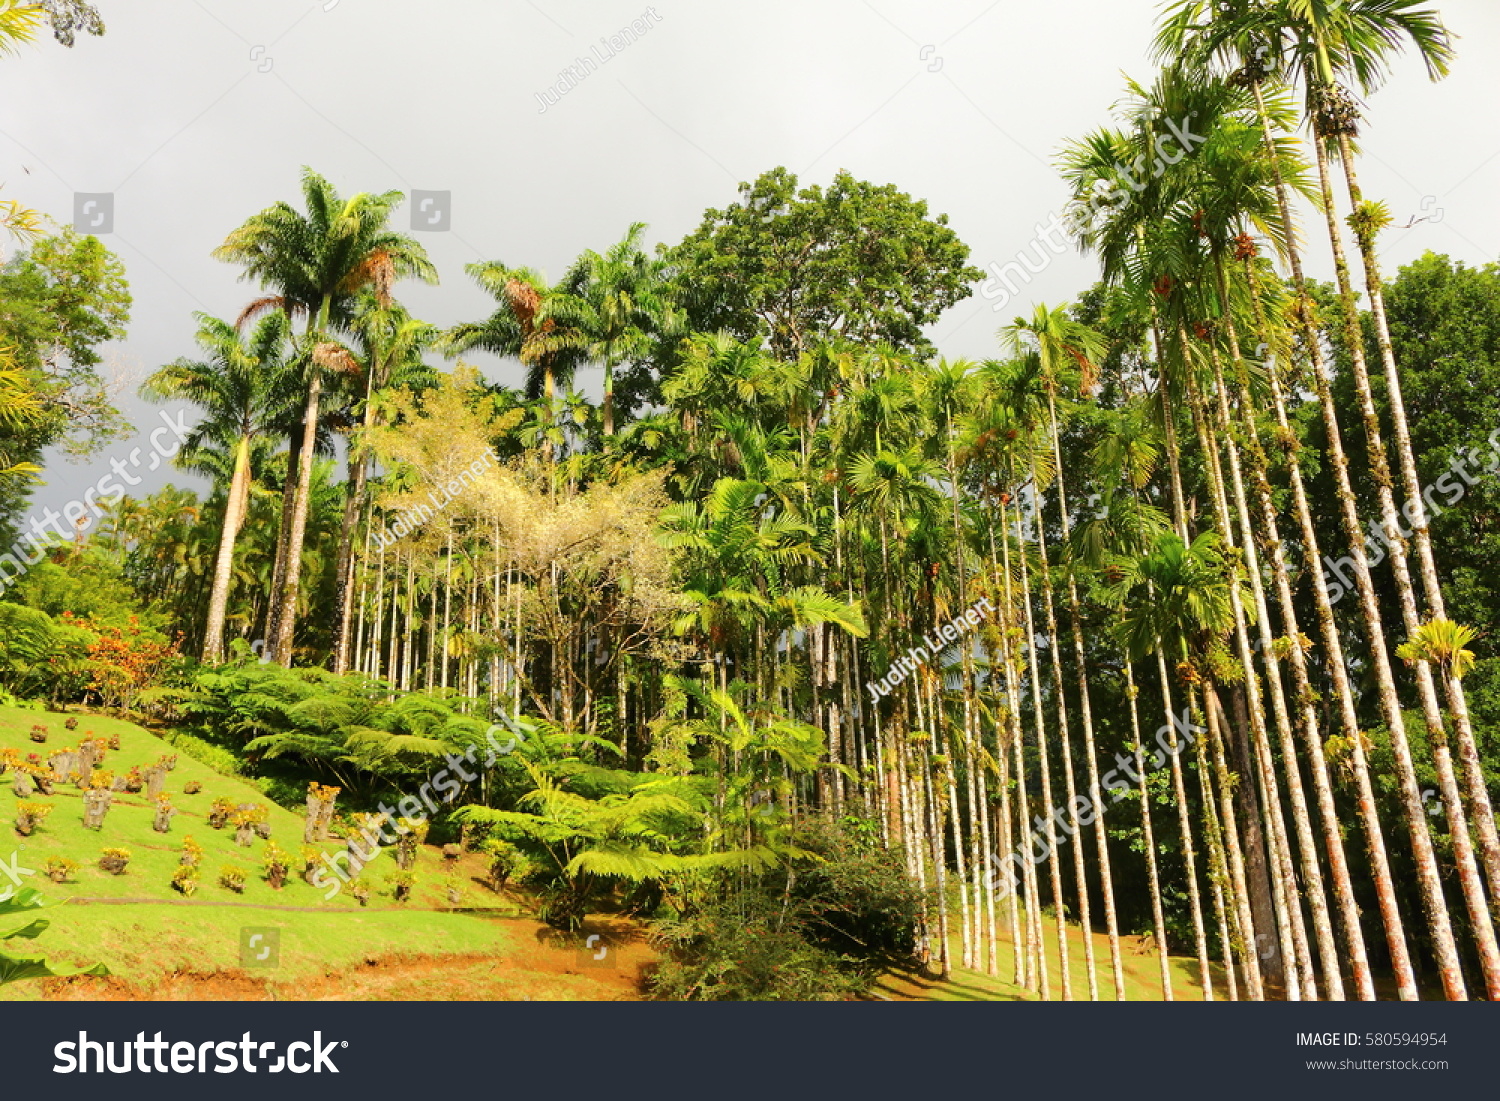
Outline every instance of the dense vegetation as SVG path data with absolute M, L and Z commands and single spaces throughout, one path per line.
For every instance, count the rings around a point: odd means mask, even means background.
M 1124 936 L 1150 938 L 1170 997 L 1167 950 L 1191 955 L 1204 996 L 1238 998 L 1500 997 L 1500 850 L 1492 794 L 1500 757 L 1500 663 L 1482 642 L 1500 622 L 1500 409 L 1500 266 L 1473 269 L 1432 254 L 1387 280 L 1378 257 L 1391 214 L 1358 187 L 1359 103 L 1406 48 L 1442 77 L 1454 51 L 1438 16 L 1412 0 L 1174 0 L 1159 25 L 1160 74 L 1128 87 L 1113 124 L 1068 143 L 1059 163 L 1072 195 L 1066 232 L 1101 268 L 1072 306 L 1038 306 L 1000 329 L 994 360 L 943 360 L 926 327 L 972 291 L 1000 297 L 943 217 L 896 188 L 838 175 L 826 189 L 771 170 L 679 244 L 648 250 L 642 225 L 552 280 L 519 262 L 479 262 L 467 271 L 496 300 L 493 314 L 442 332 L 402 308 L 399 283 L 440 277 L 418 242 L 390 227 L 401 193 L 346 195 L 308 168 L 299 200 L 254 214 L 217 247 L 256 293 L 228 317 L 196 316 L 195 350 L 154 372 L 145 393 L 196 419 L 174 461 L 213 488 L 112 496 L 88 537 L 20 540 L 0 614 L 0 692 L 145 714 L 197 758 L 297 807 L 311 782 L 341 787 L 345 806 L 433 824 L 432 841 L 480 844 L 559 929 L 607 909 L 653 921 L 665 998 L 853 996 L 893 965 L 999 972 L 1006 940 L 1011 980 L 1046 997 L 1125 997 Z M 94 347 L 124 326 L 129 299 L 119 265 L 94 238 L 35 238 L 0 271 L 2 519 L 20 533 L 32 459 L 67 432 L 97 447 L 115 428 L 91 389 Z M 528 372 L 519 391 L 488 382 L 463 356 L 512 357 Z M 1326 231 L 1337 259 L 1330 284 L 1304 270 L 1300 242 Z M 1109 959 L 1081 938 L 1087 990 L 1073 987 L 1068 923 L 1105 933 Z M 584 371 L 604 380 L 598 405 L 576 389 Z

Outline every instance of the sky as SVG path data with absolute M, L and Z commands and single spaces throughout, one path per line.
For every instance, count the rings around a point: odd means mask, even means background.
M 108 348 L 106 369 L 140 434 L 77 464 L 50 455 L 33 511 L 70 501 L 162 427 L 159 411 L 134 393 L 147 373 L 193 350 L 194 311 L 232 318 L 258 291 L 209 253 L 243 220 L 279 199 L 300 203 L 300 168 L 311 165 L 342 191 L 436 192 L 397 211 L 396 227 L 416 232 L 442 274 L 440 287 L 404 284 L 398 293 L 414 313 L 440 326 L 487 317 L 494 303 L 463 271 L 479 259 L 538 268 L 555 278 L 585 249 L 605 250 L 635 221 L 648 223 L 648 240 L 674 243 L 698 225 L 705 210 L 734 202 L 738 184 L 779 165 L 823 185 L 841 168 L 875 183 L 892 183 L 947 216 L 980 269 L 1014 261 L 1066 199 L 1054 160 L 1065 142 L 1109 122 L 1127 76 L 1149 81 L 1155 0 L 761 0 L 753 4 L 716 0 L 428 0 L 96 0 L 109 32 L 65 50 L 49 38 L 0 63 L 0 194 L 71 224 L 88 196 L 110 195 L 85 212 L 91 223 L 113 202 L 113 231 L 99 236 L 125 263 L 135 303 L 128 338 Z M 1493 0 L 1433 0 L 1459 41 L 1454 74 L 1435 85 L 1409 56 L 1367 105 L 1361 178 L 1367 196 L 1388 202 L 1398 225 L 1381 239 L 1387 273 L 1433 249 L 1475 266 L 1500 258 L 1500 6 Z M 1066 251 L 1002 306 L 978 293 L 951 309 L 930 332 L 948 358 L 994 356 L 997 328 L 1036 302 L 1064 303 L 1098 278 L 1093 260 Z M 138 496 L 165 484 L 200 485 L 167 465 L 142 473 Z M 1308 234 L 1310 274 L 1331 278 L 1326 245 Z M 480 362 L 491 378 L 518 385 L 518 365 Z

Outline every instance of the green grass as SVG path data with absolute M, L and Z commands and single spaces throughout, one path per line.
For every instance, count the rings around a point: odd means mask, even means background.
M 179 811 L 166 835 L 152 830 L 153 813 L 145 795 L 116 794 L 102 831 L 84 830 L 82 792 L 69 783 L 54 782 L 54 795 L 30 797 L 54 809 L 32 836 L 21 838 L 13 829 L 17 801 L 10 772 L 0 778 L 0 861 L 34 871 L 21 885 L 42 891 L 53 927 L 34 944 L 48 958 L 73 963 L 105 962 L 116 975 L 145 987 L 173 975 L 239 970 L 241 928 L 279 928 L 282 938 L 278 984 L 324 976 L 383 957 L 505 956 L 528 947 L 517 939 L 531 934 L 531 924 L 451 911 L 445 885 L 458 881 L 462 896 L 458 906 L 520 917 L 521 906 L 474 881 L 483 873 L 484 858 L 470 854 L 453 871 L 435 847 L 420 848 L 411 902 L 397 905 L 384 878 L 398 869 L 390 851 L 382 853 L 363 873 L 373 892 L 366 910 L 346 889 L 330 899 L 328 889 L 311 887 L 293 872 L 282 890 L 273 890 L 263 876 L 261 839 L 244 848 L 235 845 L 233 826 L 214 831 L 206 820 L 215 797 L 267 805 L 273 841 L 295 859 L 302 848 L 303 817 L 275 805 L 243 778 L 224 775 L 181 753 L 165 787 Z M 63 715 L 0 706 L 0 746 L 46 757 L 89 736 L 120 738 L 120 750 L 109 752 L 101 767 L 120 774 L 174 752 L 165 741 L 130 722 L 82 713 L 77 731 L 66 731 Z M 187 901 L 170 884 L 189 834 L 204 848 L 197 893 Z M 100 853 L 105 848 L 125 848 L 133 855 L 125 875 L 111 875 L 97 867 Z M 57 884 L 48 879 L 43 866 L 52 855 L 79 862 L 72 882 Z M 219 870 L 227 864 L 246 871 L 243 894 L 218 885 Z M 39 984 L 25 983 L 3 989 L 5 999 L 41 997 Z M 31 743 L 28 732 L 37 723 L 49 729 L 47 744 Z M 203 784 L 200 794 L 185 795 L 183 786 L 192 780 Z M 342 841 L 319 846 L 331 855 L 343 849 Z M 0 874 L 0 891 L 10 880 Z
M 50 901 L 87 898 L 181 899 L 170 883 L 180 863 L 185 836 L 191 836 L 204 848 L 196 900 L 335 909 L 360 908 L 347 889 L 328 900 L 329 889 L 306 884 L 294 869 L 282 890 L 273 890 L 263 877 L 262 857 L 267 844 L 256 837 L 248 848 L 235 845 L 233 826 L 214 831 L 206 819 L 216 797 L 267 806 L 272 838 L 296 863 L 302 846 L 304 818 L 276 805 L 244 778 L 224 775 L 179 753 L 176 768 L 167 775 L 166 789 L 178 811 L 166 835 L 152 830 L 153 810 L 146 796 L 116 793 L 102 832 L 84 829 L 82 792 L 69 783 L 55 782 L 53 796 L 34 795 L 31 800 L 52 806 L 52 813 L 30 837 L 22 838 L 12 830 L 17 802 L 10 773 L 0 777 L 0 861 L 17 851 L 21 865 L 39 873 L 25 885 L 42 889 Z M 69 733 L 63 725 L 66 716 L 0 707 L 0 745 L 46 758 L 61 748 L 74 747 L 89 733 L 104 738 L 119 734 L 121 749 L 108 753 L 102 767 L 118 774 L 155 763 L 162 755 L 175 753 L 168 743 L 136 725 L 106 717 L 80 714 L 80 728 Z M 439 850 L 428 845 L 419 849 L 413 907 L 447 905 L 441 882 L 449 875 Z M 383 879 L 398 869 L 389 849 L 370 864 L 362 876 L 372 887 L 371 905 L 394 905 Z M 81 864 L 73 883 L 55 884 L 45 878 L 42 866 L 49 856 L 65 856 Z M 125 848 L 133 855 L 126 873 L 116 876 L 98 869 L 98 858 L 105 847 Z M 217 884 L 220 870 L 230 864 L 245 871 L 247 879 L 242 895 Z M 469 881 L 462 906 L 495 905 L 497 897 Z M 49 741 L 42 746 L 29 741 L 29 729 L 37 723 L 49 727 Z M 482 862 L 472 856 L 463 863 L 462 874 L 476 875 Z M 330 856 L 344 849 L 343 841 L 320 845 Z M 194 780 L 203 785 L 200 794 L 186 795 L 183 787 Z
M 888 997 L 946 1001 L 979 1000 L 1039 1001 L 1041 995 L 1007 981 L 1014 973 L 1014 954 L 1004 916 L 999 915 L 997 975 L 961 967 L 961 932 L 950 929 L 950 953 L 955 966 L 948 981 L 904 973 L 890 975 L 877 986 L 878 993 Z M 1122 963 L 1127 1001 L 1162 1001 L 1161 971 L 1155 949 L 1139 950 L 1137 937 L 1121 936 Z M 1083 929 L 1072 923 L 1067 925 L 1071 995 L 1076 1001 L 1090 1001 Z M 1174 1001 L 1202 1001 L 1196 957 L 1169 956 L 1168 966 Z M 1061 1000 L 1061 965 L 1055 918 L 1046 913 L 1043 918 L 1043 949 L 1052 1000 Z M 1100 1000 L 1115 1000 L 1115 990 L 1107 935 L 1093 932 L 1091 939 Z M 1226 1000 L 1228 995 L 1223 968 L 1211 963 L 1215 999 Z M 952 916 L 953 926 L 959 922 L 957 911 Z

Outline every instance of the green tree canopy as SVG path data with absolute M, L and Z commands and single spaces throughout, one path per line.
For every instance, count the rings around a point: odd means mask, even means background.
M 779 167 L 740 187 L 741 201 L 725 209 L 708 211 L 700 228 L 670 252 L 694 331 L 728 331 L 742 339 L 763 338 L 778 356 L 792 358 L 814 344 L 829 339 L 888 344 L 899 350 L 927 352 L 932 349 L 921 330 L 966 296 L 981 273 L 968 265 L 969 249 L 949 227 L 946 215 L 929 216 L 927 204 L 889 185 L 870 184 L 841 171 L 826 190 L 815 184 L 799 190 L 797 177 Z

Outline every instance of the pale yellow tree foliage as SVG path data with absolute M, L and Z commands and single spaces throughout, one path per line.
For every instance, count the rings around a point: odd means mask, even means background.
M 601 667 L 630 654 L 661 660 L 681 659 L 682 644 L 672 636 L 672 622 L 687 606 L 674 581 L 674 557 L 656 536 L 661 515 L 669 504 L 663 472 L 624 472 L 607 484 L 553 487 L 551 469 L 538 454 L 504 465 L 495 460 L 491 442 L 513 427 L 516 414 L 495 415 L 473 369 L 461 367 L 421 396 L 405 392 L 393 399 L 393 423 L 372 433 L 370 450 L 403 489 L 380 497 L 383 520 L 426 565 L 442 558 L 450 544 L 481 547 L 478 556 L 487 575 L 503 575 L 507 590 L 503 603 L 517 611 L 521 636 L 531 645 L 551 646 L 557 655 L 592 655 Z M 570 681 L 561 685 L 565 725 L 572 716 L 575 691 L 584 687 L 571 660 L 559 660 L 552 665 Z M 552 717 L 551 700 L 536 699 L 538 709 Z

